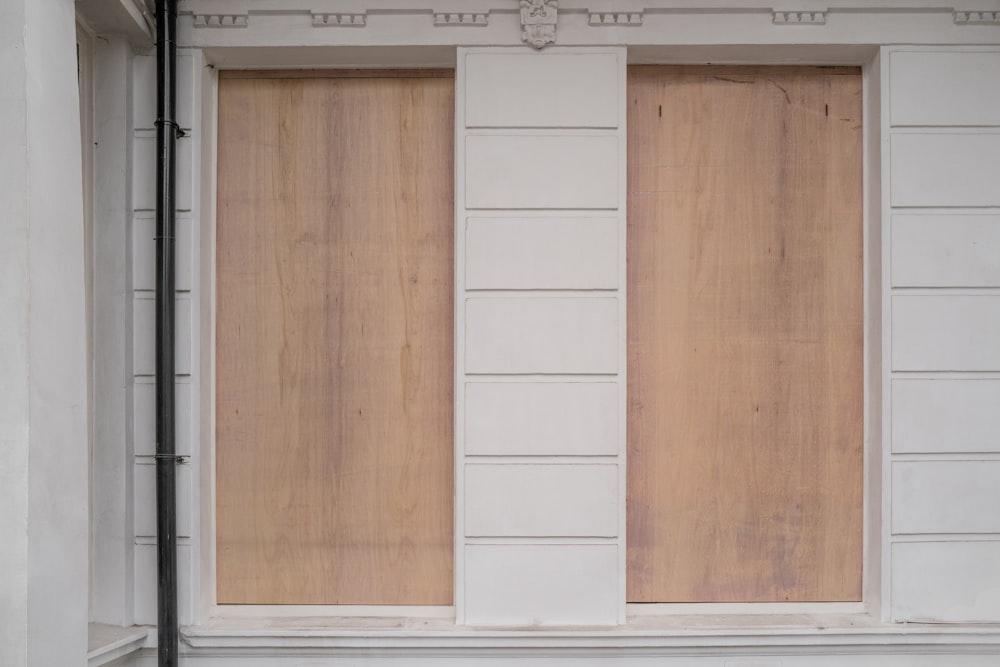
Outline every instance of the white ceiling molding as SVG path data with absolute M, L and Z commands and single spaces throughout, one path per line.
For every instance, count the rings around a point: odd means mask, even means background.
M 366 15 L 362 13 L 345 14 L 341 13 L 312 13 L 312 25 L 318 27 L 366 27 Z
M 772 22 L 776 24 L 789 25 L 822 25 L 826 23 L 827 11 L 773 11 Z
M 484 27 L 488 25 L 488 13 L 447 13 L 439 12 L 434 14 L 434 26 L 469 26 Z
M 179 44 L 186 47 L 207 48 L 278 47 L 285 49 L 419 47 L 429 49 L 462 46 L 598 46 L 629 46 L 631 60 L 644 49 L 665 47 L 696 49 L 734 45 L 811 45 L 871 46 L 881 44 L 996 44 L 1000 13 L 989 0 L 919 0 L 179 0 Z M 309 62 L 321 67 L 330 57 L 316 52 Z M 240 27 L 244 30 L 199 30 L 192 27 Z M 361 28 L 365 30 L 322 30 L 328 27 Z M 83 4 L 111 0 L 77 0 Z M 114 0 L 129 5 L 134 0 Z
M 248 24 L 248 14 L 194 14 L 194 27 L 199 28 L 246 28 Z
M 993 24 L 1000 25 L 1000 11 L 953 11 L 953 22 L 962 25 L 988 25 Z
M 643 14 L 641 12 L 589 12 L 589 24 L 592 26 L 641 26 Z

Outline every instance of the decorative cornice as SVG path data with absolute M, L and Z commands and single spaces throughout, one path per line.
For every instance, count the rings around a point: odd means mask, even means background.
M 199 28 L 246 28 L 248 24 L 248 14 L 194 14 L 194 27 Z
M 642 25 L 643 17 L 643 12 L 590 12 L 589 17 L 589 24 L 592 26 L 638 26 Z
M 1000 11 L 953 11 L 953 20 L 955 24 L 964 25 L 987 25 L 1000 24 Z
M 488 13 L 434 13 L 434 26 L 471 26 L 484 27 L 488 25 Z
M 520 13 L 522 28 L 522 41 L 529 44 L 535 48 L 540 49 L 555 42 L 558 7 L 558 0 L 520 0 Z
M 792 25 L 822 25 L 826 23 L 827 11 L 773 11 L 772 20 L 773 24 Z
M 362 13 L 347 14 L 345 13 L 312 13 L 312 25 L 316 27 L 366 27 L 366 15 Z

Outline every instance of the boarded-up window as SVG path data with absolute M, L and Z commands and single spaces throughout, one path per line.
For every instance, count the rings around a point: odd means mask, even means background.
M 630 70 L 628 94 L 628 600 L 633 602 L 850 601 L 860 600 L 862 551 L 862 175 L 861 72 L 850 68 L 637 68 Z
M 219 604 L 452 604 L 453 548 L 453 80 L 450 73 L 425 75 L 235 73 L 219 77 L 216 361 L 217 592 Z

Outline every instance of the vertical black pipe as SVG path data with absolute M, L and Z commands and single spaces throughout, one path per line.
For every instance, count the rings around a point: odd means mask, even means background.
M 155 346 L 156 410 L 156 478 L 158 605 L 158 667 L 175 667 L 178 663 L 178 616 L 176 540 L 176 469 L 174 383 L 175 273 L 175 154 L 178 129 L 175 119 L 176 75 L 176 0 L 156 0 L 157 108 L 156 237 L 155 297 L 156 301 Z

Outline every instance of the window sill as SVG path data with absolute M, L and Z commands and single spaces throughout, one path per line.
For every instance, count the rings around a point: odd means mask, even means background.
M 94 623 L 89 623 L 88 628 L 88 667 L 97 667 L 111 664 L 120 659 L 138 652 L 143 646 L 149 632 L 149 628 L 141 627 L 124 627 Z
M 677 615 L 632 617 L 626 625 L 613 627 L 481 628 L 455 625 L 452 621 L 439 619 L 363 618 L 317 618 L 213 619 L 201 626 L 184 628 L 181 636 L 192 652 L 220 650 L 283 650 L 291 653 L 323 649 L 392 653 L 404 649 L 408 652 L 451 650 L 466 656 L 480 650 L 517 649 L 541 655 L 568 649 L 607 650 L 617 655 L 728 655 L 758 653 L 828 654 L 833 648 L 839 653 L 889 654 L 894 653 L 1000 653 L 1000 624 L 978 625 L 938 624 L 884 624 L 864 614 L 769 614 L 765 615 Z

